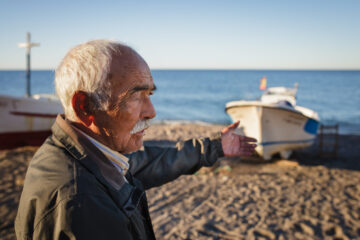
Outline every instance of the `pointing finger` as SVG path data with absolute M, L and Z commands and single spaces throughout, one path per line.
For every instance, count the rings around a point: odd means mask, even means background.
M 227 125 L 227 129 L 232 130 L 237 128 L 240 122 L 241 121 L 237 121 L 232 124 L 228 126 Z
M 223 134 L 229 132 L 231 130 L 233 130 L 237 128 L 240 122 L 241 121 L 237 121 L 232 124 L 228 126 L 221 131 Z

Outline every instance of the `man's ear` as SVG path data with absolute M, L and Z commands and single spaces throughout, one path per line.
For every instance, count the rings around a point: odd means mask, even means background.
M 90 100 L 89 95 L 82 91 L 78 91 L 77 93 L 76 91 L 72 98 L 72 106 L 77 117 L 84 125 L 89 126 L 94 120 L 94 116 L 90 106 Z

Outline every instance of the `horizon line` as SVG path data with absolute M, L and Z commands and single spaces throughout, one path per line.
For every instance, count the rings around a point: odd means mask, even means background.
M 191 70 L 198 71 L 360 71 L 360 67 L 359 69 L 345 68 L 338 68 L 340 69 L 332 68 L 150 68 L 150 70 L 158 70 L 162 71 L 166 70 L 171 71 L 187 71 Z M 32 68 L 31 71 L 54 71 L 57 69 L 45 68 Z M 22 69 L 14 68 L 4 69 L 0 68 L 0 71 L 26 71 L 26 69 Z

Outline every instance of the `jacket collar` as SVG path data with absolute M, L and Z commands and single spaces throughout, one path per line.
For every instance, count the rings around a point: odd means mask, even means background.
M 124 176 L 129 168 L 128 158 L 122 154 L 116 151 L 111 149 L 90 136 L 86 134 L 86 133 L 72 125 L 73 129 L 74 129 L 79 133 L 83 135 L 98 149 L 105 155 L 107 159 L 111 160 L 113 163 L 122 174 L 123 174 Z
M 85 136 L 74 129 L 71 125 L 70 121 L 64 119 L 64 116 L 58 114 L 56 121 L 52 127 L 53 136 L 62 144 L 71 155 L 75 158 L 85 167 L 94 174 L 97 179 L 103 184 L 116 190 L 119 190 L 125 183 L 124 178 L 110 161 L 102 152 L 89 141 Z

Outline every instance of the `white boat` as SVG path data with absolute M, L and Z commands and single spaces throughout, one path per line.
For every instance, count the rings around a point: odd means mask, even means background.
M 234 122 L 240 120 L 238 132 L 247 136 L 258 139 L 258 145 L 255 149 L 259 156 L 266 160 L 270 160 L 274 154 L 279 153 L 282 158 L 288 159 L 294 149 L 304 148 L 313 144 L 315 140 L 319 124 L 319 118 L 317 113 L 310 109 L 296 105 L 297 83 L 294 88 L 276 87 L 267 89 L 259 101 L 234 101 L 226 103 L 226 111 L 230 116 Z
M 51 133 L 50 129 L 57 115 L 64 112 L 60 103 L 60 102 L 55 95 L 49 94 L 37 94 L 30 97 L 26 97 L 0 96 L 0 149 L 7 149 L 20 146 L 29 145 L 33 145 L 37 146 L 42 144 L 43 142 Z

